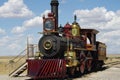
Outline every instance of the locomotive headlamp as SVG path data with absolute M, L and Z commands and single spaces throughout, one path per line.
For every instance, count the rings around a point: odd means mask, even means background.
M 52 48 L 52 42 L 50 40 L 46 40 L 43 45 L 44 49 L 49 50 Z
M 48 19 L 48 20 L 45 21 L 45 30 L 53 30 L 54 28 L 54 24 L 53 20 Z

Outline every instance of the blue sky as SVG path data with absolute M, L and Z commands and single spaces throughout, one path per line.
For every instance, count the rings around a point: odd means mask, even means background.
M 50 11 L 51 7 L 50 6 L 50 1 L 52 0 L 0 0 L 0 56 L 9 55 L 15 55 L 19 54 L 19 52 L 26 48 L 26 41 L 28 36 L 29 38 L 30 43 L 32 43 L 37 44 L 40 37 L 42 35 L 38 34 L 38 32 L 42 32 L 42 16 Z M 77 19 L 78 22 L 81 26 L 81 28 L 89 28 L 94 29 L 92 28 L 99 30 L 100 32 L 97 36 L 97 40 L 101 41 L 107 44 L 107 52 L 110 53 L 119 53 L 120 43 L 120 4 L 119 6 L 120 0 L 59 0 L 59 24 L 62 24 L 63 27 L 67 22 L 72 23 L 74 14 L 76 14 L 78 18 Z

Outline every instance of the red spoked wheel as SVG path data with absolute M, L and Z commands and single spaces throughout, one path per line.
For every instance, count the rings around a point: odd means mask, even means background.
M 90 52 L 88 52 L 87 57 L 86 65 L 88 73 L 89 71 L 90 73 L 92 66 L 92 57 Z
M 86 57 L 84 52 L 82 51 L 81 50 L 80 57 L 80 71 L 82 75 L 85 71 L 85 67 Z

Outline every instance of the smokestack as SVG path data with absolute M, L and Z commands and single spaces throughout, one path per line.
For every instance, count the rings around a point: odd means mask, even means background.
M 55 14 L 56 22 L 56 27 L 58 27 L 58 7 L 59 3 L 58 0 L 51 0 L 51 4 L 50 2 L 51 8 L 51 12 Z

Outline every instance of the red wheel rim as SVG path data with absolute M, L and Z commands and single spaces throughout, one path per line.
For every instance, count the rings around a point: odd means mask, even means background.
M 89 71 L 91 71 L 92 64 L 92 60 L 91 53 L 89 51 L 87 55 L 88 59 L 86 62 L 88 72 Z
M 90 71 L 91 71 L 91 66 L 92 60 L 90 59 L 88 60 L 87 61 L 87 70 Z
M 81 62 L 80 68 L 80 72 L 83 73 L 84 73 L 85 69 L 85 62 Z
M 83 74 L 85 71 L 85 63 L 86 57 L 84 53 L 82 53 L 84 52 L 80 53 L 80 72 Z

